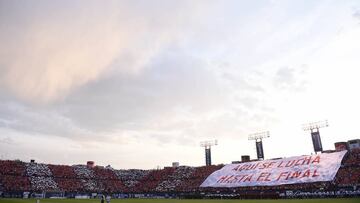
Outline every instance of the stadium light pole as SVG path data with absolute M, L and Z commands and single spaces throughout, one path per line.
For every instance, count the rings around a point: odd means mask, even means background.
M 262 139 L 271 137 L 270 136 L 270 132 L 268 131 L 262 131 L 264 132 L 259 132 L 251 134 L 248 136 L 248 140 L 255 140 L 256 147 L 257 157 L 259 160 L 263 160 L 264 158 L 264 152 L 263 148 Z
M 323 151 L 321 139 L 319 129 L 325 127 L 329 127 L 328 120 L 323 120 L 325 121 L 310 122 L 312 123 L 303 124 L 303 126 L 302 127 L 304 131 L 310 131 L 311 133 L 312 140 L 313 146 L 315 153 Z
M 213 146 L 218 145 L 218 141 L 216 140 L 213 140 L 209 141 L 204 141 L 200 142 L 200 146 L 205 148 L 205 158 L 206 166 L 210 166 L 211 164 L 211 146 Z

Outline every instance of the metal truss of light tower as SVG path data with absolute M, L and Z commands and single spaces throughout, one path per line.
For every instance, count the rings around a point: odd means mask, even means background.
M 263 131 L 265 132 L 260 132 L 254 133 L 249 135 L 248 140 L 255 140 L 256 147 L 257 157 L 259 160 L 263 160 L 264 158 L 264 152 L 263 148 L 262 139 L 271 137 L 270 136 L 270 132 L 268 131 Z
M 211 146 L 213 146 L 218 145 L 218 141 L 217 140 L 214 140 L 210 141 L 204 141 L 200 142 L 200 146 L 205 148 L 205 158 L 206 166 L 210 166 L 211 164 Z
M 310 131 L 311 133 L 312 140 L 313 146 L 315 153 L 323 151 L 321 139 L 319 129 L 324 127 L 328 127 L 329 125 L 327 120 L 323 120 L 325 121 L 312 122 L 312 123 L 303 124 L 303 130 L 306 131 Z

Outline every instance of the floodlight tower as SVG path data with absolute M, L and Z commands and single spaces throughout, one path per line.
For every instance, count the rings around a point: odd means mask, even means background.
M 265 132 L 260 132 L 254 133 L 249 135 L 248 140 L 255 140 L 256 147 L 257 157 L 259 160 L 263 160 L 264 158 L 264 154 L 262 142 L 262 139 L 270 137 L 270 132 L 268 131 L 263 131 Z
M 213 146 L 218 145 L 218 141 L 217 140 L 214 140 L 210 141 L 204 141 L 200 142 L 200 146 L 205 148 L 205 158 L 206 166 L 210 166 L 211 164 L 211 146 Z
M 328 127 L 329 125 L 327 120 L 323 120 L 325 121 L 312 122 L 312 123 L 303 124 L 303 130 L 306 131 L 310 131 L 311 133 L 312 141 L 315 153 L 323 151 L 321 139 L 319 129 L 324 127 Z

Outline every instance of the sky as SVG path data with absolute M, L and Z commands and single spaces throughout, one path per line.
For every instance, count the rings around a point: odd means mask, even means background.
M 263 139 L 265 158 L 275 158 L 311 154 L 313 150 L 310 133 L 302 130 L 302 124 L 327 119 L 330 127 L 319 129 L 324 149 L 334 149 L 334 143 L 360 138 L 360 131 L 358 123 L 360 98 L 358 91 L 360 86 L 360 1 L 306 0 L 302 1 L 268 0 L 251 1 L 239 0 L 128 0 L 111 1 L 77 0 L 42 1 L 0 0 L 0 159 L 18 159 L 28 162 L 31 158 L 41 163 L 64 164 L 83 164 L 90 159 L 99 165 L 110 165 L 118 169 L 140 168 L 147 169 L 169 166 L 174 162 L 190 166 L 204 166 L 204 148 L 200 147 L 200 141 L 217 139 L 219 145 L 212 147 L 212 162 L 217 164 L 240 160 L 242 154 L 256 158 L 255 142 L 248 140 L 248 134 L 270 130 L 270 138 Z

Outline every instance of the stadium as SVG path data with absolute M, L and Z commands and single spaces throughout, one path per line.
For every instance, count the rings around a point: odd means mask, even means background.
M 360 130 L 359 125 L 360 105 L 360 68 L 360 0 L 337 1 L 333 0 L 308 1 L 279 0 L 50 0 L 0 0 L 0 203 L 195 203 L 316 203 L 360 203 Z
M 296 184 L 276 184 L 272 186 L 261 185 L 248 187 L 223 186 L 207 187 L 201 186 L 207 178 L 226 166 L 222 165 L 211 165 L 211 156 L 210 147 L 205 148 L 205 160 L 207 165 L 200 167 L 180 166 L 175 162 L 172 167 L 166 167 L 162 169 L 150 170 L 133 169 L 129 170 L 115 169 L 111 167 L 98 166 L 92 161 L 88 161 L 86 165 L 57 165 L 41 163 L 37 163 L 33 160 L 26 162 L 14 160 L 0 160 L 0 197 L 12 203 L 14 199 L 10 200 L 7 198 L 38 199 L 48 198 L 53 200 L 48 202 L 64 201 L 68 199 L 86 199 L 95 201 L 103 195 L 110 196 L 116 203 L 116 199 L 126 199 L 131 202 L 135 199 L 143 199 L 140 201 L 158 201 L 156 199 L 167 199 L 171 200 L 182 199 L 279 199 L 350 198 L 346 201 L 358 201 L 360 196 L 360 139 L 345 142 L 335 143 L 335 150 L 323 151 L 322 155 L 342 153 L 341 164 L 338 169 L 335 176 L 331 181 L 295 183 Z M 257 168 L 269 168 L 269 165 L 257 163 L 263 158 L 262 143 L 256 145 L 261 146 L 258 150 L 258 159 L 250 161 L 248 156 L 243 156 L 244 160 L 234 163 L 233 171 L 239 172 Z M 308 167 L 310 163 L 320 163 L 320 155 L 314 157 L 300 158 L 301 161 L 288 161 L 286 165 L 282 162 L 278 167 L 291 167 L 296 164 Z M 237 183 L 246 181 L 234 181 L 229 178 L 222 178 L 216 183 Z M 314 143 L 314 147 L 320 147 L 318 143 Z M 307 174 L 308 177 L 320 176 Z M 321 171 L 321 167 L 315 169 Z M 304 178 L 298 174 L 297 177 Z M 331 170 L 329 167 L 324 170 Z M 208 145 L 212 143 L 207 141 Z M 261 176 L 257 180 L 261 180 Z

